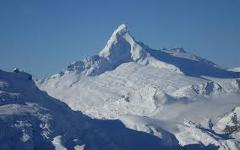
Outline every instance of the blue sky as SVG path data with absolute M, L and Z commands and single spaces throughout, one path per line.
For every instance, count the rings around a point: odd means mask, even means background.
M 153 48 L 164 48 L 183 47 L 188 51 L 200 56 L 208 59 L 224 67 L 240 66 L 240 0 L 0 0 L 0 69 L 10 70 L 14 67 L 22 68 L 36 76 L 41 77 L 56 73 L 64 69 L 69 63 L 98 53 L 104 46 L 113 31 L 118 25 L 123 23 L 127 24 L 130 31 L 136 39 L 143 42 Z

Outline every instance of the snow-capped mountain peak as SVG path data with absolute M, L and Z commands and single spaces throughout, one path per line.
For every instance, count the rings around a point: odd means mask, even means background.
M 143 65 L 149 65 L 158 68 L 163 68 L 176 72 L 181 73 L 180 69 L 173 65 L 159 60 L 152 57 L 150 53 L 146 50 L 149 48 L 142 43 L 136 41 L 130 33 L 126 25 L 122 24 L 113 32 L 105 47 L 100 51 L 98 55 L 92 56 L 85 59 L 73 63 L 67 67 L 67 72 L 75 72 L 89 76 L 93 76 L 98 75 L 107 71 L 113 70 L 120 65 L 127 62 L 134 62 Z
M 105 47 L 100 51 L 99 56 L 105 57 L 106 58 L 113 63 L 116 63 L 120 61 L 128 61 L 132 59 L 132 60 L 136 61 L 146 56 L 146 52 L 145 51 L 132 36 L 129 32 L 127 26 L 124 24 L 122 24 L 115 30 L 110 38 L 107 43 Z
M 128 28 L 126 24 L 121 24 L 121 26 L 120 24 L 116 30 L 115 30 L 113 34 L 116 34 L 114 35 L 119 34 L 123 34 L 128 32 Z
M 103 73 L 107 71 L 111 71 L 115 69 L 122 64 L 131 62 L 136 63 L 141 65 L 150 66 L 159 69 L 164 69 L 170 71 L 174 73 L 178 73 L 187 75 L 192 76 L 208 76 L 229 78 L 233 77 L 235 78 L 240 76 L 238 73 L 225 70 L 210 61 L 207 60 L 190 53 L 186 52 L 183 48 L 178 48 L 167 50 L 166 49 L 158 50 L 152 49 L 141 42 L 136 41 L 134 37 L 130 33 L 126 25 L 122 24 L 113 32 L 105 47 L 100 51 L 98 55 L 92 56 L 80 61 L 75 62 L 68 66 L 66 72 L 73 72 L 82 75 L 91 76 L 95 76 Z

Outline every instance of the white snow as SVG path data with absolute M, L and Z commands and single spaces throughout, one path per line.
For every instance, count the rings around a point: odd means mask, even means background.
M 236 67 L 228 69 L 229 71 L 240 72 L 240 67 Z
M 54 138 L 52 142 L 55 147 L 55 150 L 67 150 L 61 143 L 61 136 L 58 136 L 54 137 Z
M 76 150 L 84 150 L 85 146 L 86 145 L 77 145 L 73 148 Z

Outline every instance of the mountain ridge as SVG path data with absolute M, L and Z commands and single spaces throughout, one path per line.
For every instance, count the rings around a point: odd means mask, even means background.
M 224 69 L 218 66 L 214 63 L 210 61 L 189 53 L 182 48 L 163 49 L 157 50 L 152 49 L 141 42 L 136 41 L 130 33 L 126 25 L 122 24 L 113 32 L 107 43 L 104 48 L 100 51 L 98 55 L 91 56 L 79 61 L 74 62 L 67 67 L 66 71 L 72 71 L 88 76 L 94 76 L 99 75 L 107 71 L 113 70 L 120 65 L 124 63 L 130 62 L 134 62 L 138 63 L 142 65 L 149 65 L 161 69 L 161 68 L 168 69 L 174 72 L 191 76 L 198 76 L 196 77 L 205 76 L 209 76 L 227 78 L 240 78 L 240 73 Z

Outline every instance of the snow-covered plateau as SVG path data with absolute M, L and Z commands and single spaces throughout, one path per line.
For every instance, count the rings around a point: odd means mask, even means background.
M 196 150 L 240 150 L 240 72 L 235 69 L 225 69 L 207 60 L 190 53 L 181 48 L 155 50 L 144 44 L 135 40 L 128 30 L 127 26 L 123 24 L 115 30 L 105 46 L 98 54 L 70 64 L 64 71 L 41 80 L 32 81 L 31 76 L 24 72 L 8 72 L 0 71 L 0 145 L 1 149 L 55 149 L 59 150 L 66 149 L 91 150 Z

